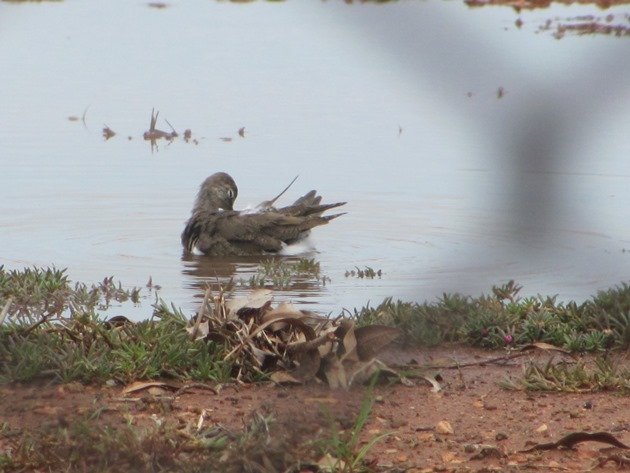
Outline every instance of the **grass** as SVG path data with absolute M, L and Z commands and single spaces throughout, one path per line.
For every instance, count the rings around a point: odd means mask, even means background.
M 100 383 L 113 379 L 121 382 L 162 377 L 202 380 L 225 380 L 231 376 L 234 365 L 224 359 L 225 349 L 218 341 L 191 340 L 186 328 L 190 320 L 178 309 L 157 301 L 150 321 L 117 324 L 106 323 L 100 314 L 115 304 L 138 304 L 146 297 L 139 288 L 125 289 L 110 276 L 95 285 L 71 284 L 64 270 L 53 268 L 29 268 L 11 271 L 0 268 L 0 382 L 25 381 L 44 377 L 63 382 L 75 381 Z M 386 299 L 376 307 L 367 306 L 346 313 L 360 325 L 381 324 L 397 327 L 401 330 L 407 343 L 419 346 L 430 346 L 445 342 L 455 342 L 493 349 L 518 347 L 536 342 L 546 342 L 573 352 L 604 353 L 612 349 L 628 349 L 630 345 L 630 286 L 626 283 L 598 294 L 582 304 L 557 302 L 555 297 L 519 297 L 520 286 L 511 281 L 504 285 L 493 287 L 491 294 L 474 297 L 446 293 L 434 303 L 413 303 Z M 303 259 L 293 262 L 271 258 L 261 265 L 256 284 L 284 289 L 299 277 L 325 281 L 315 260 Z
M 624 393 L 630 393 L 630 370 L 621 367 L 615 362 L 608 358 L 599 357 L 595 361 L 595 367 L 588 367 L 582 362 L 578 362 L 575 366 L 564 364 L 555 364 L 551 361 L 543 365 L 533 363 L 525 367 L 523 375 L 517 380 L 506 379 L 502 386 L 508 389 L 538 391 L 573 392 L 618 391 Z
M 240 431 L 231 431 L 217 423 L 202 426 L 193 420 L 185 420 L 181 417 L 153 415 L 149 417 L 110 411 L 105 415 L 99 406 L 69 422 L 44 423 L 29 430 L 12 430 L 7 423 L 0 425 L 0 444 L 6 448 L 0 455 L 0 471 L 80 471 L 103 472 L 126 471 L 149 472 L 220 472 L 329 471 L 349 473 L 367 471 L 366 458 L 372 447 L 388 434 L 375 435 L 361 447 L 359 441 L 372 410 L 373 396 L 371 386 L 364 397 L 353 425 L 348 432 L 340 432 L 332 419 L 330 434 L 316 423 L 307 427 L 309 433 L 301 436 L 287 435 L 286 429 L 303 427 L 277 424 L 272 416 L 254 412 Z M 338 462 L 330 468 L 314 469 L 326 452 Z
M 192 341 L 185 330 L 186 321 L 181 315 L 167 311 L 160 306 L 161 316 L 157 320 L 125 325 L 121 327 L 109 328 L 95 314 L 82 314 L 69 319 L 57 320 L 41 324 L 34 330 L 11 324 L 0 327 L 0 381 L 28 381 L 43 377 L 55 379 L 60 382 L 80 381 L 86 383 L 102 383 L 111 379 L 123 382 L 161 377 L 206 380 L 224 380 L 230 377 L 231 364 L 222 361 L 222 346 L 198 340 Z
M 491 295 L 483 295 L 475 298 L 456 294 L 445 294 L 434 303 L 394 302 L 390 297 L 375 307 L 368 306 L 345 313 L 362 325 L 378 323 L 399 327 L 403 332 L 408 344 L 423 346 L 431 346 L 446 342 L 457 342 L 492 349 L 516 347 L 538 342 L 546 342 L 573 352 L 604 352 L 611 349 L 630 349 L 630 285 L 625 283 L 605 291 L 598 292 L 596 296 L 579 305 L 575 302 L 561 303 L 556 298 L 543 296 L 520 298 L 518 294 L 522 287 L 511 281 L 502 286 L 493 286 Z
M 137 303 L 141 300 L 139 288 L 125 289 L 110 276 L 97 285 L 70 284 L 64 270 L 29 268 L 19 271 L 6 271 L 0 266 L 0 304 L 7 319 L 0 326 L 0 382 L 18 381 L 22 382 L 40 378 L 51 378 L 60 382 L 79 381 L 86 383 L 100 383 L 113 379 L 121 382 L 158 377 L 185 378 L 204 380 L 226 380 L 230 375 L 231 365 L 222 360 L 222 347 L 212 342 L 192 341 L 185 329 L 188 321 L 180 311 L 161 302 L 155 303 L 153 320 L 136 323 L 123 323 L 118 326 L 106 322 L 99 312 L 107 310 L 114 301 Z
M 141 304 L 147 297 L 140 288 L 125 288 L 109 276 L 97 284 L 70 283 L 65 271 L 54 268 L 31 268 L 9 271 L 0 266 L 0 382 L 24 382 L 43 378 L 58 382 L 123 383 L 144 379 L 167 378 L 207 381 L 223 381 L 234 378 L 235 363 L 226 356 L 226 348 L 218 341 L 190 336 L 190 319 L 177 308 L 157 300 L 151 319 L 134 324 L 122 317 L 107 322 L 102 314 L 114 305 Z M 229 471 L 286 471 L 326 460 L 331 471 L 366 472 L 369 451 L 388 434 L 379 434 L 361 443 L 374 402 L 370 386 L 351 428 L 341 431 L 331 419 L 329 430 L 320 431 L 308 445 L 289 445 L 291 441 L 271 417 L 256 414 L 241 432 L 229 432 L 216 426 L 202 429 L 158 419 L 137 426 L 130 415 L 128 424 L 107 424 L 107 415 L 98 410 L 67 425 L 41 426 L 35 430 L 14 432 L 8 424 L 0 424 L 0 444 L 12 446 L 0 452 L 0 471 Z M 582 304 L 558 302 L 555 297 L 519 298 L 520 287 L 512 281 L 478 297 L 445 294 L 435 302 L 413 303 L 385 299 L 381 304 L 345 312 L 360 325 L 383 324 L 400 328 L 409 344 L 428 346 L 450 341 L 481 347 L 510 349 L 542 340 L 573 352 L 599 352 L 594 365 L 529 364 L 519 379 L 505 380 L 504 387 L 511 389 L 581 392 L 612 390 L 630 393 L 630 371 L 611 361 L 610 351 L 630 348 L 630 287 L 627 283 L 601 292 Z M 261 265 L 256 285 L 284 289 L 304 278 L 326 283 L 315 260 L 288 261 L 271 259 Z
M 260 452 L 265 445 L 259 435 L 259 423 L 256 417 L 242 432 L 235 434 L 214 428 L 197 429 L 192 425 L 179 426 L 174 422 L 158 418 L 137 425 L 134 421 L 127 423 L 107 424 L 86 416 L 64 426 L 44 426 L 13 436 L 12 449 L 0 456 L 1 471 L 80 471 L 103 472 L 131 471 L 138 472 L 235 472 L 260 470 L 240 468 L 246 462 L 254 463 L 256 446 Z M 237 459 L 235 452 L 245 453 Z M 0 432 L 0 440 L 7 434 Z
M 331 471 L 343 473 L 351 473 L 369 471 L 365 465 L 366 457 L 370 450 L 379 442 L 392 433 L 386 432 L 372 436 L 363 446 L 359 448 L 359 441 L 372 411 L 374 401 L 373 388 L 378 376 L 373 376 L 369 386 L 362 400 L 358 414 L 351 428 L 346 432 L 340 431 L 331 415 L 327 413 L 330 426 L 330 436 L 322 438 L 314 442 L 324 462 L 320 461 L 320 465 L 324 463 L 323 471 Z
M 411 344 L 423 346 L 433 346 L 445 341 L 454 341 L 459 339 L 459 331 L 467 316 L 474 307 L 468 299 L 458 295 L 444 295 L 443 298 L 432 304 L 426 303 L 422 304 L 399 301 L 394 302 L 392 298 L 386 298 L 382 303 L 373 308 L 369 304 L 358 310 L 346 311 L 344 315 L 351 317 L 360 325 L 383 324 L 396 327 L 401 329 L 407 342 Z

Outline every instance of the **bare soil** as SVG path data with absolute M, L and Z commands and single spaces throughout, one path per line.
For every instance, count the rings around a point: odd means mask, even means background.
M 457 369 L 437 369 L 442 390 L 434 393 L 430 384 L 420 379 L 412 387 L 399 384 L 376 386 L 375 401 L 368 423 L 362 434 L 362 443 L 385 431 L 391 433 L 371 449 L 367 457 L 374 471 L 440 472 L 461 471 L 615 471 L 630 468 L 623 459 L 630 457 L 629 451 L 590 441 L 578 444 L 574 449 L 564 449 L 522 452 L 535 444 L 553 442 L 572 432 L 608 432 L 625 444 L 630 444 L 630 398 L 618 393 L 549 393 L 506 390 L 498 384 L 507 377 L 520 377 L 524 363 L 534 360 L 543 363 L 553 356 L 557 362 L 562 355 L 538 352 L 503 362 L 483 363 L 502 354 L 456 346 L 408 351 L 391 351 L 383 358 L 389 365 L 414 363 L 479 363 Z M 11 448 L 19 434 L 47 426 L 63 426 L 100 408 L 99 421 L 114 426 L 131 422 L 135 425 L 162 419 L 176 426 L 219 425 L 232 432 L 240 432 L 255 413 L 274 416 L 272 433 L 299 456 L 313 455 L 310 440 L 330 436 L 333 422 L 340 429 L 351 429 L 367 389 L 361 386 L 345 390 L 332 390 L 323 385 L 277 386 L 265 383 L 246 385 L 224 385 L 216 392 L 199 385 L 177 391 L 155 388 L 126 393 L 123 386 L 97 387 L 73 383 L 68 385 L 34 384 L 0 386 L 0 425 L 5 423 L 5 431 L 18 432 L 16 436 L 0 436 L 0 453 Z

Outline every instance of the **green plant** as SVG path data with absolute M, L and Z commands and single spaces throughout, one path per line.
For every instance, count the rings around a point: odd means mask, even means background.
M 375 307 L 371 307 L 369 303 L 362 308 L 344 312 L 361 326 L 375 324 L 382 324 L 396 327 L 401 329 L 407 343 L 428 346 L 433 346 L 445 341 L 455 341 L 459 339 L 459 333 L 463 323 L 465 315 L 470 307 L 468 298 L 457 294 L 449 295 L 445 294 L 434 304 L 426 303 L 422 304 L 399 301 L 394 302 L 391 298 L 386 298 L 382 303 Z
M 485 348 L 517 347 L 537 342 L 544 342 L 576 352 L 599 352 L 615 347 L 626 349 L 630 346 L 630 286 L 625 284 L 606 291 L 601 291 L 591 300 L 578 305 L 574 302 L 562 303 L 555 296 L 549 297 L 540 296 L 523 298 L 517 296 L 522 288 L 512 280 L 501 286 L 493 286 L 491 295 L 483 295 L 475 298 L 462 296 L 458 294 L 445 294 L 434 303 L 394 302 L 389 297 L 376 307 L 368 305 L 362 308 L 344 312 L 355 319 L 360 326 L 378 323 L 400 328 L 407 343 L 418 345 L 434 345 L 445 341 L 464 342 Z
M 103 382 L 109 379 L 131 380 L 164 377 L 224 380 L 229 377 L 232 364 L 223 360 L 223 348 L 218 344 L 201 340 L 191 340 L 186 328 L 187 321 L 180 311 L 171 311 L 163 302 L 156 304 L 155 320 L 136 323 L 127 323 L 119 327 L 108 326 L 97 314 L 75 312 L 75 316 L 37 323 L 13 322 L 0 327 L 0 381 L 26 381 L 41 377 L 54 378 L 60 381 Z
M 374 445 L 392 433 L 386 432 L 373 436 L 360 448 L 358 448 L 361 435 L 370 416 L 374 402 L 373 388 L 379 375 L 374 375 L 362 400 L 360 408 L 354 423 L 348 432 L 341 432 L 332 418 L 329 412 L 326 413 L 329 420 L 331 431 L 330 437 L 316 441 L 315 443 L 320 453 L 327 456 L 330 460 L 331 471 L 347 473 L 367 471 L 364 465 L 367 455 Z
M 533 363 L 526 367 L 522 376 L 516 380 L 505 380 L 502 386 L 509 389 L 519 389 L 539 391 L 576 392 L 590 392 L 608 390 L 619 390 L 626 391 L 630 390 L 630 371 L 619 367 L 617 363 L 607 358 L 600 357 L 595 360 L 595 366 L 591 368 L 580 362 L 573 366 L 562 363 L 554 364 L 552 359 L 543 366 Z

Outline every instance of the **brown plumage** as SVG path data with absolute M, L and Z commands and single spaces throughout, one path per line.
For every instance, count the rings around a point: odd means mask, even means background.
M 218 256 L 235 256 L 256 255 L 266 253 L 276 253 L 286 246 L 304 239 L 314 227 L 325 224 L 342 214 L 322 216 L 323 211 L 346 204 L 342 202 L 330 204 L 321 204 L 321 197 L 313 190 L 297 200 L 292 205 L 277 209 L 272 205 L 283 192 L 277 197 L 261 204 L 252 211 L 237 211 L 232 208 L 238 193 L 238 189 L 232 177 L 221 171 L 210 176 L 202 183 L 193 208 L 192 213 L 181 236 L 181 240 L 186 252 L 191 252 L 196 248 L 207 255 Z

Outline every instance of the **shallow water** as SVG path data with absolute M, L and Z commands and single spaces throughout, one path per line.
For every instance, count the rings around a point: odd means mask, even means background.
M 127 286 L 142 285 L 150 278 L 162 287 L 159 296 L 189 311 L 196 309 L 203 281 L 221 276 L 249 277 L 254 268 L 252 260 L 220 263 L 203 258 L 183 261 L 179 237 L 201 180 L 218 169 L 230 172 L 239 186 L 238 208 L 274 197 L 296 174 L 301 175 L 283 199 L 285 203 L 316 187 L 328 202 L 344 200 L 347 214 L 312 234 L 322 272 L 332 280 L 324 286 L 311 284 L 278 295 L 327 314 L 380 301 L 387 296 L 423 302 L 451 291 L 478 294 L 512 278 L 525 286 L 524 294 L 558 294 L 563 299 L 585 299 L 598 290 L 630 279 L 630 185 L 629 38 L 565 36 L 561 41 L 538 29 L 549 18 L 603 13 L 593 6 L 571 6 L 518 14 L 507 8 L 471 9 L 457 2 L 396 2 L 383 6 L 320 2 L 255 3 L 244 5 L 203 1 L 173 2 L 164 10 L 121 1 L 0 4 L 0 63 L 4 64 L 0 92 L 0 263 L 11 269 L 29 265 L 67 267 L 71 278 L 93 283 L 112 273 Z M 166 119 L 181 133 L 191 128 L 193 141 L 156 142 L 157 149 L 142 139 L 153 107 L 160 111 L 158 127 L 170 132 Z M 369 280 L 343 276 L 356 266 L 383 270 L 383 277 Z M 106 141 L 101 134 L 106 125 L 118 134 Z M 134 316 L 147 317 L 152 310 L 145 303 Z M 624 20 L 624 10 L 612 8 L 606 11 Z

